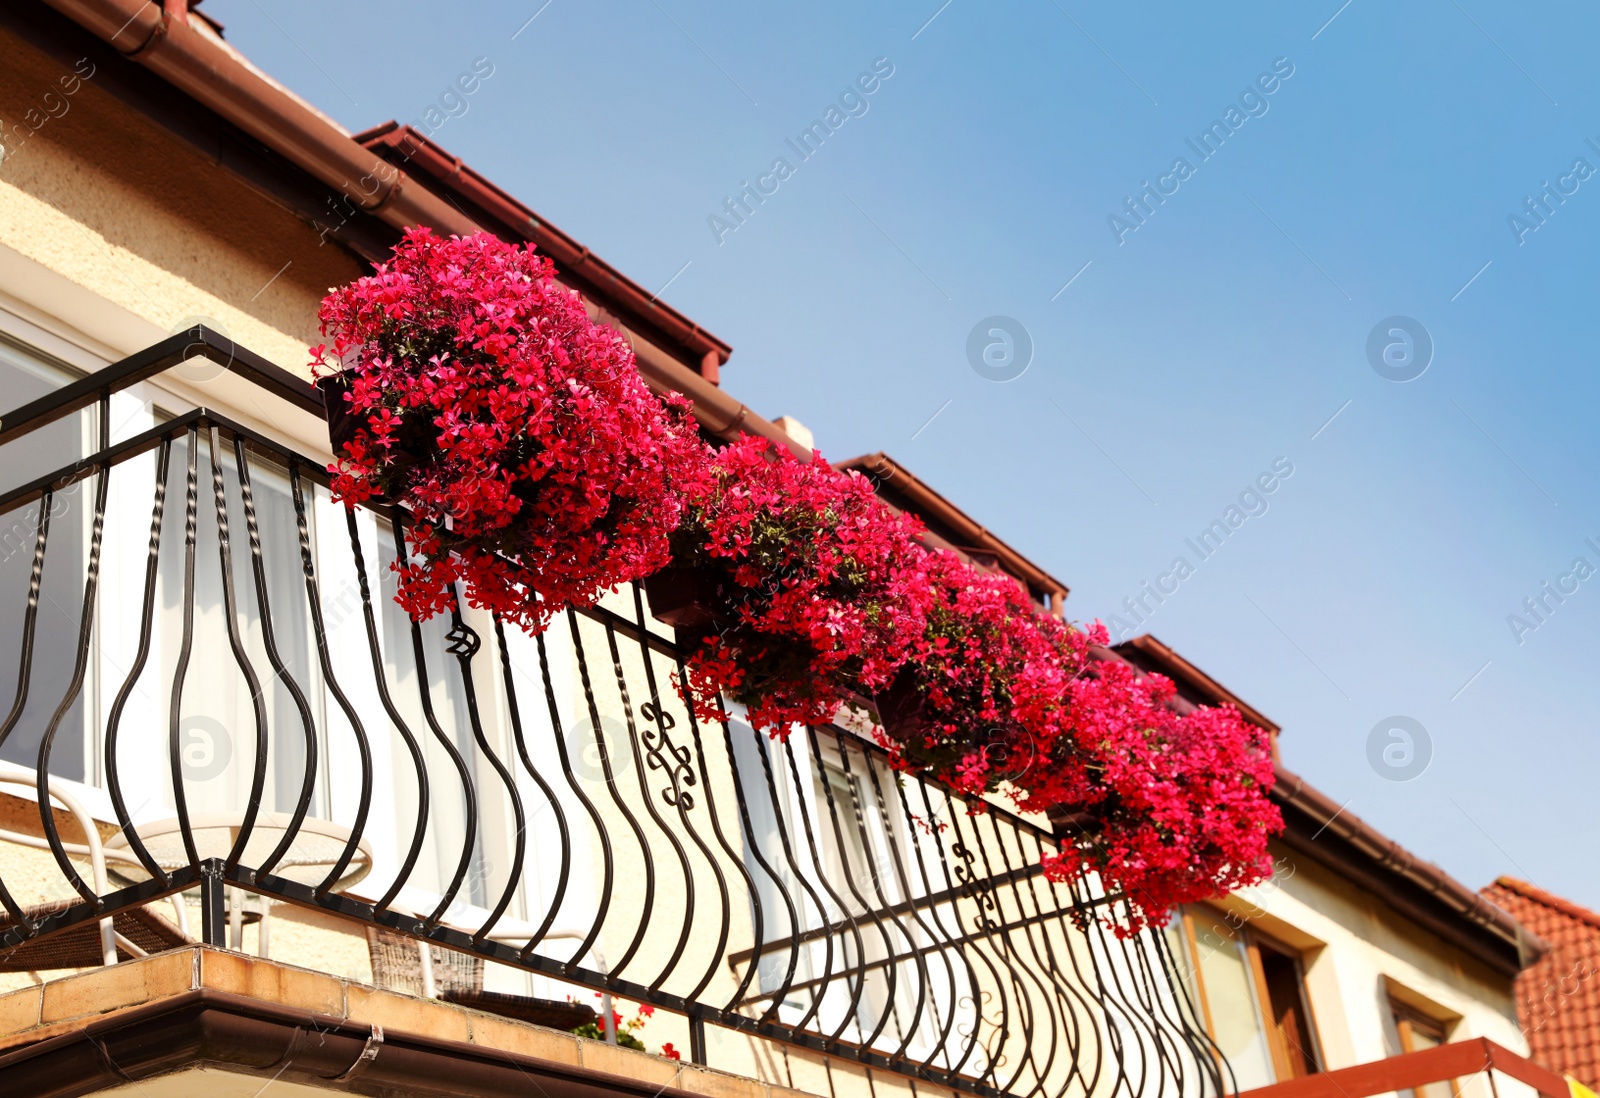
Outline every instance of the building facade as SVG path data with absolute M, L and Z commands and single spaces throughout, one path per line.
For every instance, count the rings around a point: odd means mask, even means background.
M 23 1092 L 90 1094 L 135 1082 L 148 1093 L 254 1093 L 266 1077 L 284 1089 L 501 1094 L 527 1080 L 546 1090 L 811 1094 L 1197 1095 L 1285 1086 L 1444 1045 L 1491 1042 L 1502 1058 L 1460 1086 L 1503 1097 L 1551 1085 L 1521 1069 L 1512 980 L 1539 948 L 1506 913 L 1387 842 L 1285 771 L 1277 795 L 1288 820 L 1270 885 L 1180 913 L 1167 931 L 1117 935 L 1118 897 L 1042 880 L 1038 857 L 1062 841 L 1061 821 L 1023 817 L 890 772 L 865 730 L 848 721 L 769 742 L 738 720 L 701 727 L 670 688 L 682 654 L 634 587 L 529 638 L 468 607 L 419 626 L 395 607 L 392 570 L 406 515 L 383 505 L 346 511 L 327 494 L 328 437 L 305 364 L 322 294 L 368 270 L 411 224 L 537 243 L 597 317 L 624 331 L 652 388 L 686 394 L 707 436 L 759 433 L 805 453 L 795 436 L 747 408 L 719 384 L 731 350 L 416 131 L 392 124 L 351 136 L 255 69 L 182 0 L 50 0 L 0 11 L 0 519 L 0 1075 Z M 931 540 L 1012 575 L 1057 613 L 1067 588 L 884 455 L 859 461 L 891 503 L 925 517 Z M 1277 727 L 1151 637 L 1100 654 L 1177 680 L 1182 704 L 1233 704 L 1276 735 Z

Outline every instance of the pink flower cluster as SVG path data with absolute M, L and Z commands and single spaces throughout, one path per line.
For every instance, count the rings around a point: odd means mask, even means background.
M 874 694 L 883 723 L 875 732 L 897 767 L 938 780 L 970 796 L 1003 789 L 1024 810 L 1067 820 L 1079 839 L 1043 863 L 1052 879 L 1077 879 L 1092 872 L 1129 907 L 1112 925 L 1122 935 L 1165 922 L 1173 906 L 1254 883 L 1271 874 L 1266 840 L 1282 823 L 1267 795 L 1274 773 L 1263 734 L 1230 708 L 1200 708 L 1182 717 L 1172 706 L 1174 686 L 1160 675 L 1142 676 L 1104 650 L 1109 637 L 1098 622 L 1083 631 L 1038 610 L 1017 581 L 916 544 L 917 524 L 884 508 L 861 476 L 834 471 L 818 458 L 804 464 L 762 440 L 747 439 L 719 453 L 675 540 L 675 563 L 712 572 L 717 626 L 690 649 L 682 693 L 703 719 L 719 719 L 724 696 L 746 704 L 752 723 L 782 737 L 792 724 L 827 724 L 841 705 Z
M 1175 906 L 1229 892 L 1268 879 L 1273 871 L 1266 839 L 1282 828 L 1281 814 L 1267 797 L 1275 776 L 1265 731 L 1245 721 L 1233 707 L 1199 707 L 1181 715 L 1173 705 L 1173 682 L 1157 674 L 1142 675 L 1124 662 L 1105 658 L 1069 685 L 1066 704 L 1072 715 L 1069 729 L 1047 761 L 1020 785 L 1019 808 L 1063 815 L 1076 843 L 1043 860 L 1047 877 L 1072 880 L 1092 871 L 1128 902 L 1129 916 L 1116 929 L 1126 934 L 1146 925 L 1164 925 Z
M 398 601 L 419 621 L 449 608 L 458 582 L 468 601 L 536 633 L 556 614 L 667 567 L 703 580 L 706 625 L 689 645 L 679 692 L 702 720 L 721 719 L 723 697 L 744 703 L 753 724 L 781 737 L 795 724 L 828 724 L 845 704 L 874 699 L 883 722 L 876 735 L 898 767 L 926 775 L 974 798 L 1003 789 L 1024 811 L 1044 812 L 1076 829 L 1077 840 L 1043 861 L 1050 878 L 1075 880 L 1092 873 L 1130 905 L 1118 933 L 1165 922 L 1171 907 L 1262 880 L 1272 872 L 1266 838 L 1283 825 L 1268 798 L 1274 771 L 1262 733 L 1229 707 L 1177 712 L 1172 683 L 1111 658 L 1103 626 L 1078 629 L 1039 610 L 1014 580 L 922 546 L 921 524 L 884 506 L 866 479 L 749 436 L 714 453 L 698 438 L 681 397 L 657 398 L 645 387 L 622 335 L 590 320 L 579 297 L 558 283 L 547 259 L 487 235 L 444 239 L 415 228 L 375 273 L 329 294 L 321 308 L 322 328 L 333 344 L 313 349 L 315 373 L 344 385 L 355 426 L 332 473 L 334 496 L 350 505 L 383 496 L 410 511 Z
M 1038 611 L 1018 583 L 1003 574 L 981 571 L 948 552 L 924 552 L 921 579 L 932 596 L 914 658 L 905 664 L 890 689 L 878 697 L 886 731 L 880 738 L 901 766 L 930 772 L 963 793 L 974 794 L 995 789 L 1003 779 L 1017 786 L 1045 762 L 1069 719 L 1068 688 L 1086 662 L 1089 645 L 1106 641 L 1098 624 L 1088 634 Z
M 817 454 L 809 463 L 796 460 L 787 450 L 752 435 L 713 455 L 709 475 L 691 500 L 675 544 L 675 562 L 709 573 L 717 590 L 717 627 L 688 655 L 683 694 L 702 719 L 718 719 L 724 695 L 746 705 L 751 722 L 782 736 L 792 724 L 825 724 L 856 694 L 874 692 L 887 684 L 920 643 L 930 593 L 920 571 L 919 522 L 885 508 L 864 476 L 836 471 Z
M 566 607 L 592 604 L 602 593 L 664 566 L 681 513 L 683 490 L 704 466 L 704 448 L 686 417 L 687 401 L 654 397 L 639 377 L 630 347 L 616 330 L 591 322 L 578 295 L 556 281 L 550 261 L 486 234 L 443 239 L 424 228 L 409 230 L 388 264 L 325 297 L 319 317 L 332 345 L 313 348 L 313 368 L 321 378 L 344 372 L 349 412 L 361 423 L 333 472 L 333 493 L 348 504 L 383 495 L 405 502 L 414 520 L 406 532 L 411 559 L 401 568 L 400 603 L 419 619 L 449 608 L 455 582 L 464 582 L 467 600 L 535 632 Z

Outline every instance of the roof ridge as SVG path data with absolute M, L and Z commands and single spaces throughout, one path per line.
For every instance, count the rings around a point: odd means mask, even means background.
M 1600 914 L 1572 901 L 1556 895 L 1527 882 L 1503 874 L 1483 890 L 1486 894 L 1492 888 L 1498 887 L 1517 894 L 1534 902 L 1553 909 L 1569 917 L 1600 929 Z

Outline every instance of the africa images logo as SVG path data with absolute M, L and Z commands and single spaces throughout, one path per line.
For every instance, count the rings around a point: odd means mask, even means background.
M 826 141 L 852 118 L 864 116 L 870 108 L 870 97 L 895 73 L 895 66 L 886 56 L 873 60 L 870 71 L 864 71 L 840 93 L 837 103 L 829 103 L 821 117 L 802 129 L 796 138 L 785 138 L 785 143 L 801 164 L 819 152 Z M 786 155 L 773 160 L 768 172 L 757 175 L 755 183 L 741 179 L 741 187 L 734 195 L 724 198 L 723 209 L 725 215 L 714 213 L 707 215 L 707 225 L 719 244 L 724 243 L 728 235 L 744 225 L 766 198 L 776 194 L 782 184 L 796 173 L 797 167 Z
M 1214 120 L 1194 138 L 1185 139 L 1189 148 L 1203 164 L 1220 152 L 1224 144 L 1251 119 L 1265 116 L 1271 108 L 1269 100 L 1295 72 L 1295 66 L 1286 56 L 1273 61 L 1270 71 L 1263 72 L 1239 94 L 1237 104 L 1229 103 L 1221 117 Z M 1108 226 L 1120 245 L 1125 243 L 1128 235 L 1144 226 L 1160 206 L 1197 172 L 1198 168 L 1185 155 L 1174 159 L 1168 173 L 1159 176 L 1153 185 L 1149 180 L 1142 180 L 1139 191 L 1124 200 L 1124 213 L 1107 214 Z

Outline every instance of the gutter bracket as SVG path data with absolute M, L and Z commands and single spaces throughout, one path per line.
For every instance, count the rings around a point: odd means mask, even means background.
M 149 36 L 145 41 L 129 50 L 124 50 L 112 44 L 122 56 L 130 60 L 141 61 L 143 57 L 157 47 L 169 34 L 169 16 L 163 8 L 161 17 L 153 27 Z
M 374 1023 L 371 1027 L 370 1034 L 357 1058 L 346 1071 L 338 1076 L 327 1078 L 331 1083 L 347 1082 L 359 1076 L 375 1061 L 383 1044 L 384 1036 L 382 1026 Z

